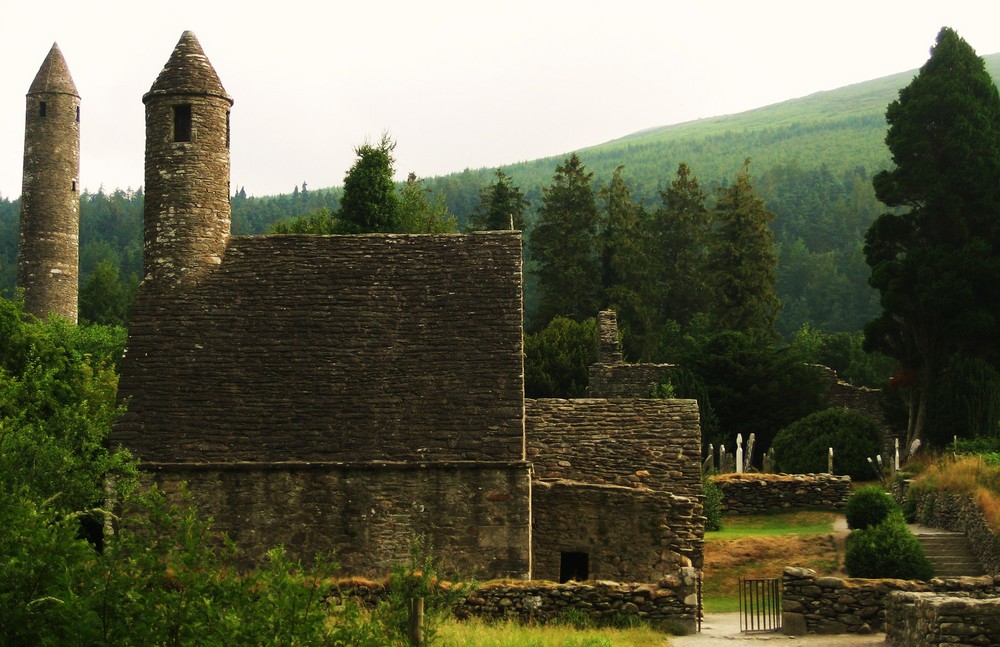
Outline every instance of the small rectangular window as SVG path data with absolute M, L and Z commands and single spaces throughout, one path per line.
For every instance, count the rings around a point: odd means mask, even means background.
M 76 193 L 76 182 L 74 179 L 71 183 L 71 188 L 72 192 Z
M 47 116 L 47 105 L 45 101 L 41 101 L 39 104 L 39 117 L 43 118 Z
M 231 112 L 227 111 L 226 116 L 226 146 L 228 150 L 230 147 L 230 132 L 231 126 L 230 113 Z
M 174 116 L 174 142 L 188 142 L 192 141 L 192 106 L 189 104 L 181 104 L 173 106 Z
M 76 122 L 79 123 L 80 121 L 80 108 L 78 105 L 76 108 Z
M 589 579 L 589 555 L 585 552 L 560 552 L 560 575 L 559 582 L 564 583 L 572 580 L 573 581 L 581 582 Z

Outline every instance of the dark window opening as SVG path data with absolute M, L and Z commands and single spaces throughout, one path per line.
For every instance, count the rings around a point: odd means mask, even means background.
M 588 553 L 582 552 L 560 552 L 560 571 L 559 582 L 564 583 L 571 580 L 579 582 L 585 581 L 589 579 L 589 557 Z
M 71 188 L 72 192 L 76 192 L 76 182 L 74 179 L 71 183 Z
M 39 117 L 43 118 L 47 116 L 47 105 L 45 101 L 41 101 L 39 104 Z
M 182 104 L 173 106 L 174 116 L 174 142 L 192 142 L 192 106 L 189 104 Z
M 226 146 L 228 150 L 230 147 L 230 136 L 231 128 L 230 113 L 231 112 L 227 111 L 226 116 Z
M 76 108 L 76 122 L 80 123 L 80 108 L 78 105 Z

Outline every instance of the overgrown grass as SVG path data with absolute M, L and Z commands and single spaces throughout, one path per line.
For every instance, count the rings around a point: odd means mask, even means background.
M 825 511 L 801 511 L 799 512 L 726 517 L 723 531 L 706 533 L 704 580 L 703 589 L 705 610 L 712 613 L 737 611 L 739 607 L 738 584 L 740 578 L 779 578 L 785 566 L 797 566 L 814 569 L 822 575 L 834 573 L 842 562 L 842 548 L 834 541 L 833 524 L 837 513 Z
M 566 625 L 525 626 L 512 622 L 488 623 L 475 619 L 466 621 L 449 620 L 442 624 L 436 637 L 441 645 L 456 646 L 475 645 L 481 647 L 662 647 L 668 643 L 664 634 L 647 627 L 623 629 L 580 629 Z
M 983 513 L 988 525 L 994 533 L 1000 533 L 1000 465 L 995 464 L 990 458 L 978 455 L 962 455 L 955 457 L 944 455 L 932 461 L 922 464 L 920 472 L 914 479 L 911 486 L 915 492 L 926 491 L 938 491 L 956 494 L 968 494 L 973 496 Z

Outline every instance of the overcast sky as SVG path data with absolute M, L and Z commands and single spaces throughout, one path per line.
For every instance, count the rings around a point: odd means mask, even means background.
M 286 193 L 304 181 L 314 188 L 340 185 L 354 158 L 354 147 L 387 131 L 395 139 L 398 177 L 412 171 L 423 177 L 556 155 L 613 139 L 641 129 L 737 112 L 922 66 L 940 26 L 950 25 L 982 55 L 1000 52 L 1000 1 L 844 0 L 833 2 L 746 0 L 534 0 L 314 1 L 289 0 L 197 1 L 16 0 L 5 4 L 0 52 L 0 196 L 15 198 L 21 191 L 25 93 L 53 42 L 58 42 L 82 97 L 82 186 L 88 190 L 140 187 L 143 178 L 144 114 L 141 101 L 185 29 L 193 30 L 235 102 L 232 113 L 232 185 L 255 195 Z

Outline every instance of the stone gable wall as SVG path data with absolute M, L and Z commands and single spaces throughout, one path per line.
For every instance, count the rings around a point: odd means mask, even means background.
M 595 363 L 589 367 L 588 397 L 595 398 L 649 398 L 657 386 L 667 378 L 676 367 L 672 364 L 607 364 Z
M 847 633 L 865 633 L 885 630 L 887 597 L 895 591 L 911 592 L 930 592 L 978 598 L 1000 597 L 1000 577 L 933 578 L 930 582 L 886 579 L 818 577 L 812 569 L 785 567 L 782 580 L 782 623 L 786 631 L 832 634 Z
M 194 287 L 161 293 L 141 288 L 134 310 L 118 393 L 129 409 L 112 433 L 112 442 L 125 445 L 143 460 L 162 462 L 213 461 L 399 461 L 524 460 L 521 259 L 520 235 L 496 232 L 483 234 L 233 237 L 220 267 Z
M 740 476 L 726 475 L 711 478 L 722 490 L 723 511 L 730 514 L 755 514 L 769 510 L 789 510 L 844 509 L 851 493 L 851 477 L 824 474 L 781 475 L 775 479 L 774 475 L 746 473 Z
M 671 400 L 539 399 L 525 401 L 528 458 L 534 465 L 536 480 L 565 479 L 599 485 L 608 484 L 652 489 L 695 498 L 702 496 L 700 454 L 700 427 L 697 403 L 693 400 Z
M 178 498 L 180 484 L 185 481 L 192 500 L 202 513 L 214 518 L 214 528 L 226 532 L 240 547 L 248 564 L 258 561 L 273 546 L 283 544 L 292 557 L 308 560 L 314 555 L 332 550 L 347 574 L 374 577 L 384 577 L 395 564 L 405 563 L 415 536 L 424 534 L 436 549 L 444 572 L 467 578 L 525 578 L 529 576 L 530 508 L 530 466 L 526 463 L 475 463 L 443 464 L 360 463 L 250 464 L 143 464 L 144 479 Z

